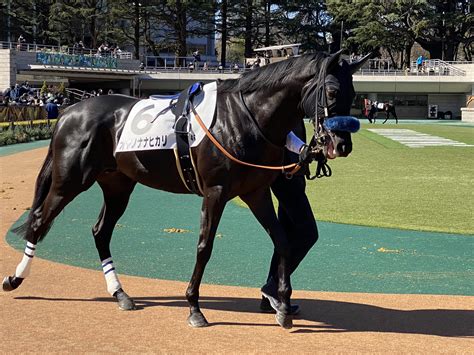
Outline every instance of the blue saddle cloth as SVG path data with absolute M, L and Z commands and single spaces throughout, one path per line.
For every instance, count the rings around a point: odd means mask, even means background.
M 163 99 L 167 99 L 169 100 L 178 99 L 181 93 L 176 93 L 178 94 L 166 95 L 150 95 L 149 99 L 158 99 L 156 100 Z

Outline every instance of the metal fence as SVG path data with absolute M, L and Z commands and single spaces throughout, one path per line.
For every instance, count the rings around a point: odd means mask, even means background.
M 446 62 L 438 59 L 432 60 L 425 60 L 419 68 L 414 60 L 409 68 L 402 70 L 393 68 L 387 60 L 377 60 L 379 59 L 369 61 L 368 67 L 362 69 L 355 73 L 356 75 L 375 76 L 401 76 L 405 75 L 428 76 L 465 76 L 466 72 L 453 64 L 474 64 L 471 62 Z
M 133 59 L 132 53 L 126 51 L 102 53 L 96 49 L 84 48 L 78 48 L 66 46 L 59 46 L 39 44 L 26 43 L 4 42 L 0 42 L 0 49 L 10 49 L 19 51 L 36 52 L 50 52 L 67 54 L 74 55 L 86 55 L 90 56 L 111 57 L 121 59 Z

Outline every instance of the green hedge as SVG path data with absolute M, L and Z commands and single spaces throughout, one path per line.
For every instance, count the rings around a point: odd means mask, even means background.
M 31 126 L 17 126 L 13 129 L 10 128 L 0 131 L 0 146 L 10 145 L 13 144 L 30 142 L 34 141 L 47 139 L 51 138 L 53 130 L 53 126 L 48 125 L 44 124 L 45 125 Z

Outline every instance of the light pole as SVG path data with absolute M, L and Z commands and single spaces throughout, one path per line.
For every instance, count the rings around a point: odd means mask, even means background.
M 444 54 L 445 50 L 444 46 L 445 34 L 445 13 L 443 10 L 442 15 L 442 26 L 441 43 L 442 47 L 441 49 L 442 51 L 441 56 L 442 58 L 440 59 L 444 61 Z
M 8 0 L 7 3 L 7 42 L 11 42 L 11 21 L 10 17 L 11 9 L 11 0 Z
M 342 49 L 343 39 L 343 21 L 341 21 L 341 25 L 340 36 L 340 49 Z

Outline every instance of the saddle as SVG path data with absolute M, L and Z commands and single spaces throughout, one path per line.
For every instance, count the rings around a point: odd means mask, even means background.
M 195 83 L 179 94 L 176 103 L 170 108 L 176 118 L 174 126 L 176 136 L 177 150 L 176 148 L 177 160 L 177 166 L 184 183 L 188 190 L 200 196 L 202 195 L 200 190 L 196 172 L 193 163 L 190 150 L 189 138 L 190 132 L 190 112 L 194 97 L 198 95 L 202 92 L 203 86 L 202 82 Z

